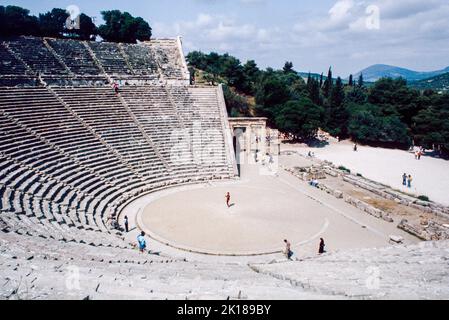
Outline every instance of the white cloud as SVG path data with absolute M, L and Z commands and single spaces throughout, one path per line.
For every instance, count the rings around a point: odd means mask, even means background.
M 287 60 L 296 61 L 295 68 L 299 70 L 325 71 L 329 65 L 333 65 L 335 73 L 344 76 L 375 63 L 385 63 L 423 70 L 424 60 L 427 66 L 432 65 L 436 68 L 440 68 L 441 64 L 437 66 L 438 62 L 447 61 L 449 54 L 449 18 L 449 3 L 445 0 L 338 0 L 329 8 L 321 9 L 322 14 L 299 15 L 301 20 L 277 27 L 272 26 L 273 20 L 262 19 L 249 23 L 253 20 L 239 18 L 238 14 L 199 13 L 190 20 L 182 20 L 169 24 L 153 23 L 153 32 L 156 37 L 182 35 L 184 40 L 184 46 L 187 51 L 192 50 L 228 52 L 242 59 L 254 59 L 275 67 L 283 64 Z M 369 14 L 365 11 L 368 6 L 379 8 L 380 29 L 366 27 Z M 258 0 L 239 0 L 248 3 L 260 2 Z
M 353 0 L 339 0 L 329 11 L 329 15 L 331 20 L 337 21 L 341 20 L 345 18 L 349 15 L 349 11 L 354 7 L 354 3 Z
M 274 42 L 278 46 L 282 45 L 276 41 L 281 40 L 280 34 L 281 30 L 277 28 L 263 28 L 253 24 L 247 23 L 239 23 L 235 18 L 225 15 L 216 15 L 204 13 L 200 13 L 193 19 L 189 21 L 177 21 L 170 25 L 159 23 L 153 24 L 154 35 L 158 37 L 173 36 L 179 34 L 189 41 L 184 40 L 183 44 L 186 51 L 195 50 L 210 51 L 229 52 L 240 57 L 250 59 L 257 58 L 251 53 L 255 50 L 264 50 L 275 47 Z

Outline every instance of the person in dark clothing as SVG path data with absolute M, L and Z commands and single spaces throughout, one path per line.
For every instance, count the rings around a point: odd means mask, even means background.
M 406 186 L 407 184 L 407 175 L 405 172 L 402 177 L 403 181 L 403 185 Z
M 114 81 L 113 88 L 114 89 L 116 96 L 119 92 L 119 87 L 117 83 L 115 82 Z
M 291 250 L 291 246 L 290 242 L 286 239 L 284 239 L 284 242 L 286 246 L 285 249 L 284 254 L 286 255 L 287 259 L 291 260 L 291 258 L 293 254 L 293 252 Z
M 226 195 L 225 194 L 226 204 L 229 209 L 230 205 L 230 194 L 228 191 Z
M 128 225 L 128 217 L 126 216 L 125 215 L 124 220 L 125 231 L 128 233 L 129 230 Z
M 319 248 L 319 252 L 317 253 L 321 254 L 325 252 L 324 248 L 325 246 L 324 239 L 322 238 L 320 238 Z

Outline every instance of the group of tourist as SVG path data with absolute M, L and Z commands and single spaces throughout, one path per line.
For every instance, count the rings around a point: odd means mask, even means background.
M 314 152 L 309 151 L 308 153 L 308 157 L 312 158 L 316 156 L 315 155 Z
M 409 173 L 408 176 L 405 172 L 402 176 L 402 183 L 403 185 L 409 187 L 407 188 L 411 188 L 413 178 L 412 177 Z
M 415 160 L 420 160 L 421 156 L 424 154 L 424 150 L 421 146 L 419 149 L 415 151 Z
M 284 239 L 285 247 L 284 253 L 289 261 L 292 257 L 294 253 L 291 249 L 291 243 L 286 239 Z M 324 248 L 325 246 L 324 239 L 322 238 L 320 238 L 319 246 L 318 250 L 318 254 L 326 253 L 325 252 Z
M 318 180 L 316 178 L 312 178 L 314 179 L 309 180 L 309 185 L 311 185 L 313 187 L 318 187 Z

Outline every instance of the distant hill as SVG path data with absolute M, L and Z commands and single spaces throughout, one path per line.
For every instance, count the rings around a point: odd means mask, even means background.
M 439 75 L 430 78 L 417 81 L 409 82 L 409 86 L 422 90 L 428 89 L 432 89 L 436 91 L 449 91 L 449 72 Z
M 370 82 L 374 82 L 380 78 L 384 77 L 397 78 L 401 77 L 409 81 L 417 81 L 426 79 L 437 76 L 441 74 L 449 72 L 449 67 L 442 70 L 426 72 L 420 72 L 398 67 L 394 66 L 380 64 L 376 64 L 369 67 L 361 71 L 354 75 L 354 79 L 357 79 L 362 72 L 365 81 Z

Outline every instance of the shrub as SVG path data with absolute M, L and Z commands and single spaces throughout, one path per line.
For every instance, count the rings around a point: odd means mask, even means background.
M 343 166 L 339 166 L 338 169 L 344 171 L 348 172 L 349 174 L 351 171 L 349 169 Z
M 418 197 L 419 200 L 429 202 L 430 201 L 428 197 L 429 196 L 421 195 L 419 196 Z

